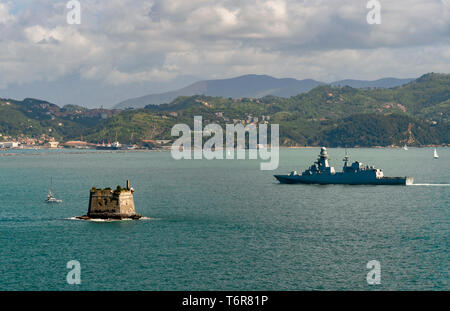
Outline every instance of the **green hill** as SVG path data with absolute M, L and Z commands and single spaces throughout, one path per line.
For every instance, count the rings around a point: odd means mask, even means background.
M 440 128 L 414 119 L 405 115 L 397 114 L 386 115 L 374 114 L 358 114 L 340 120 L 335 124 L 327 128 L 316 137 L 316 144 L 330 146 L 343 146 L 348 147 L 355 146 L 383 146 L 409 144 L 410 145 L 420 145 L 441 144 L 441 139 L 445 139 L 444 133 L 440 132 Z
M 91 142 L 110 141 L 117 139 L 123 143 L 138 143 L 143 140 L 156 139 L 171 139 L 170 130 L 176 123 L 185 123 L 192 126 L 194 116 L 201 115 L 205 125 L 213 122 L 223 125 L 235 122 L 264 121 L 271 123 L 280 124 L 280 140 L 283 145 L 369 146 L 412 145 L 449 144 L 448 115 L 450 108 L 450 75 L 429 73 L 405 85 L 389 89 L 381 88 L 356 89 L 346 86 L 342 87 L 326 85 L 319 86 L 306 93 L 288 98 L 266 96 L 259 99 L 243 98 L 238 99 L 206 96 L 193 96 L 179 97 L 169 104 L 147 106 L 143 109 L 125 110 L 88 109 L 76 106 L 67 106 L 62 108 L 47 102 L 34 99 L 25 99 L 24 101 L 0 100 L 0 134 L 15 136 L 22 135 L 36 137 L 46 133 L 60 140 L 78 139 L 82 136 Z

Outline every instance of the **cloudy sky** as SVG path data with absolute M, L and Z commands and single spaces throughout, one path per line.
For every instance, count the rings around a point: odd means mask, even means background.
M 103 105 L 109 107 L 127 98 L 171 90 L 202 79 L 226 78 L 250 73 L 302 79 L 310 78 L 326 82 L 349 78 L 373 80 L 384 77 L 413 78 L 428 72 L 450 72 L 450 0 L 381 0 L 381 25 L 369 25 L 366 20 L 368 0 L 152 0 L 81 0 L 81 25 L 67 24 L 67 0 L 0 0 L 0 97 L 18 98 L 35 97 L 52 101 L 59 105 L 78 104 L 91 107 Z

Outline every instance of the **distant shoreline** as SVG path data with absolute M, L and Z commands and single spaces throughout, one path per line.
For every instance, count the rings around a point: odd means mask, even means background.
M 404 147 L 402 146 L 355 146 L 351 147 L 326 147 L 329 148 L 340 148 L 359 149 L 365 148 L 372 149 L 401 149 Z M 444 145 L 446 144 L 442 144 L 440 145 L 434 145 L 414 146 L 407 146 L 410 148 L 431 148 L 446 147 L 450 147 L 450 144 Z M 292 147 L 282 146 L 278 148 L 291 149 L 305 149 L 316 148 L 320 148 L 323 146 L 296 146 Z
M 134 152 L 132 153 L 143 152 L 163 152 L 167 150 L 124 150 L 104 151 L 100 151 L 93 149 L 85 149 L 85 152 L 77 151 L 64 153 L 63 150 L 71 150 L 69 149 L 52 149 L 46 148 L 48 149 L 18 149 L 21 150 L 29 150 L 40 151 L 42 152 L 22 153 L 13 152 L 7 153 L 0 153 L 0 157 L 15 156 L 36 156 L 45 154 L 46 155 L 63 154 L 61 153 L 78 155 L 91 154 L 101 154 L 122 153 L 127 153 Z M 56 151 L 52 153 L 45 152 L 51 150 Z M 0 150 L 1 152 L 6 150 Z
M 171 152 L 167 149 L 151 149 L 129 150 L 119 150 L 101 151 L 93 149 L 82 149 L 86 151 L 62 152 L 68 150 L 73 150 L 75 149 L 61 148 L 56 149 L 48 148 L 43 148 L 37 149 L 31 148 L 29 149 L 0 149 L 0 157 L 27 156 L 33 156 L 59 154 L 63 153 L 68 154 L 74 154 L 78 155 L 89 154 L 102 154 L 125 153 L 130 153 L 153 152 Z M 389 146 L 383 147 L 379 146 L 367 147 L 359 147 L 347 147 L 349 149 L 401 149 L 404 147 L 398 146 Z M 306 146 L 292 147 L 282 146 L 278 149 L 316 149 L 321 147 L 319 146 Z M 429 145 L 417 147 L 410 146 L 410 148 L 440 148 L 450 147 L 450 145 Z M 22 150 L 38 151 L 29 153 L 13 152 L 16 151 L 24 151 Z M 329 149 L 342 149 L 347 148 L 345 147 L 329 147 Z M 55 151 L 51 153 L 46 151 Z M 5 151 L 12 151 L 10 152 L 3 152 Z

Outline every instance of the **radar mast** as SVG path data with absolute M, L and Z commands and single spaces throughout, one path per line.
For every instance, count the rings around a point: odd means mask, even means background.
M 346 147 L 345 150 L 345 155 L 343 159 L 344 163 L 344 167 L 347 167 L 347 164 L 349 160 L 349 157 L 348 152 Z

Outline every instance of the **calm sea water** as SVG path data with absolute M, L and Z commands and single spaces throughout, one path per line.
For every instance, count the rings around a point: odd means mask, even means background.
M 65 151 L 22 151 L 20 156 L 0 157 L 0 290 L 364 290 L 369 289 L 396 290 L 449 290 L 449 186 L 435 184 L 450 184 L 450 152 L 448 148 L 439 148 L 440 160 L 432 159 L 433 148 L 412 148 L 408 151 L 397 149 L 349 149 L 352 159 L 383 168 L 386 176 L 415 176 L 416 186 L 279 185 L 272 175 L 306 168 L 317 156 L 319 149 L 280 149 L 280 166 L 276 172 L 259 171 L 259 160 L 229 161 L 174 161 L 168 152 L 80 153 Z M 69 219 L 87 213 L 90 188 L 124 185 L 129 178 L 135 190 L 136 211 L 151 218 L 150 220 L 97 223 Z M 381 286 L 368 286 L 366 263 L 377 259 L 381 265 Z M 81 285 L 68 285 L 66 262 L 77 259 L 81 265 Z M 43 203 L 52 177 L 57 197 L 64 200 L 62 205 L 49 206 Z M 330 149 L 331 164 L 341 170 L 343 149 Z

